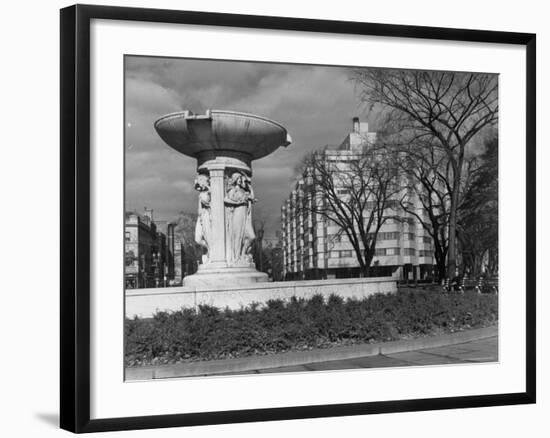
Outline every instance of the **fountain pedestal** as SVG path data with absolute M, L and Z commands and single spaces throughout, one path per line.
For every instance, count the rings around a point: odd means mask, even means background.
M 259 116 L 229 111 L 208 110 L 205 115 L 196 115 L 188 111 L 166 115 L 155 122 L 155 128 L 162 139 L 174 149 L 197 160 L 197 175 L 194 188 L 199 192 L 198 207 L 198 218 L 195 231 L 195 239 L 206 251 L 197 273 L 184 278 L 184 287 L 206 288 L 241 285 L 268 281 L 268 275 L 257 271 L 252 260 L 251 249 L 255 237 L 252 222 L 252 206 L 256 201 L 252 187 L 252 161 L 270 154 L 280 146 L 288 146 L 291 140 L 285 128 L 273 121 Z

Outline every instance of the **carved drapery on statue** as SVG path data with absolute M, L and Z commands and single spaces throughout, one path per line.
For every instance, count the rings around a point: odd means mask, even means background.
M 209 258 L 210 243 L 211 235 L 211 210 L 210 206 L 211 200 L 209 176 L 200 173 L 195 180 L 195 190 L 199 191 L 198 202 L 198 216 L 195 231 L 195 241 L 204 248 L 206 249 L 207 253 L 203 257 L 203 263 L 207 263 Z
M 250 253 L 252 244 L 255 238 L 252 222 L 252 205 L 255 201 L 250 177 L 242 172 L 233 172 L 226 180 L 225 206 L 226 234 L 226 256 L 227 262 L 231 265 L 248 264 L 252 263 L 252 257 Z

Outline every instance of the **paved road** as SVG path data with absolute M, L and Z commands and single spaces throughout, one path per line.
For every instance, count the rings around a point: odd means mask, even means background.
M 229 374 L 256 374 L 286 372 L 315 371 L 367 368 L 394 367 L 467 363 L 494 362 L 498 360 L 498 336 L 465 343 L 413 351 L 351 359 L 331 361 L 294 366 L 258 370 Z

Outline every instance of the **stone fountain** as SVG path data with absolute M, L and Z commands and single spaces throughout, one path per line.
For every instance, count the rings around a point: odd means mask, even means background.
M 195 188 L 198 192 L 198 217 L 195 230 L 195 239 L 206 251 L 197 273 L 184 278 L 184 286 L 198 288 L 242 285 L 268 281 L 267 274 L 257 271 L 252 260 L 251 247 L 255 237 L 252 221 L 252 207 L 256 200 L 251 182 L 252 174 L 252 161 L 267 156 L 281 146 L 287 147 L 292 141 L 286 129 L 277 122 L 256 115 L 222 110 L 207 110 L 205 115 L 185 111 L 164 116 L 155 122 L 155 128 L 161 138 L 171 147 L 181 153 L 197 159 L 197 175 L 195 179 Z

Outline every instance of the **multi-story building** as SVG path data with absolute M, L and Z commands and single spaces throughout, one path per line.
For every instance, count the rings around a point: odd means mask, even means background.
M 353 248 L 346 235 L 336 223 L 312 209 L 303 208 L 305 202 L 306 186 L 311 183 L 302 177 L 297 180 L 294 188 L 282 207 L 283 262 L 284 276 L 286 280 L 297 279 L 346 278 L 360 276 L 360 268 Z M 405 212 L 399 202 L 403 192 L 396 192 L 384 213 L 385 220 L 377 235 L 375 252 L 368 275 L 377 276 L 392 276 L 398 279 L 424 279 L 433 275 L 433 253 L 432 240 L 415 215 Z M 360 151 L 373 146 L 376 140 L 376 132 L 368 132 L 368 124 L 359 122 L 358 118 L 353 118 L 353 129 L 339 146 L 326 148 L 318 153 L 323 155 L 323 159 L 334 162 L 343 162 L 354 159 Z M 412 209 L 419 215 L 425 214 L 419 201 L 409 191 L 409 200 L 412 200 Z M 397 175 L 397 184 L 402 184 L 404 190 L 408 190 L 402 175 Z M 341 196 L 346 196 L 346 189 L 336 189 Z
M 140 215 L 135 212 L 127 212 L 125 224 L 125 283 L 127 288 L 163 287 L 175 284 L 181 284 L 183 270 L 181 263 L 182 244 L 174 236 L 174 225 L 163 221 L 156 223 L 153 219 L 153 211 L 146 209 L 144 214 Z M 158 230 L 164 226 L 165 232 Z M 180 267 L 177 263 L 179 258 Z
M 167 276 L 169 280 L 169 285 L 181 285 L 184 277 L 195 273 L 198 267 L 198 263 L 197 256 L 194 251 L 190 251 L 190 247 L 189 242 L 185 242 L 185 237 L 177 231 L 178 225 L 176 222 L 165 223 L 165 222 L 159 227 L 165 231 L 167 242 Z

